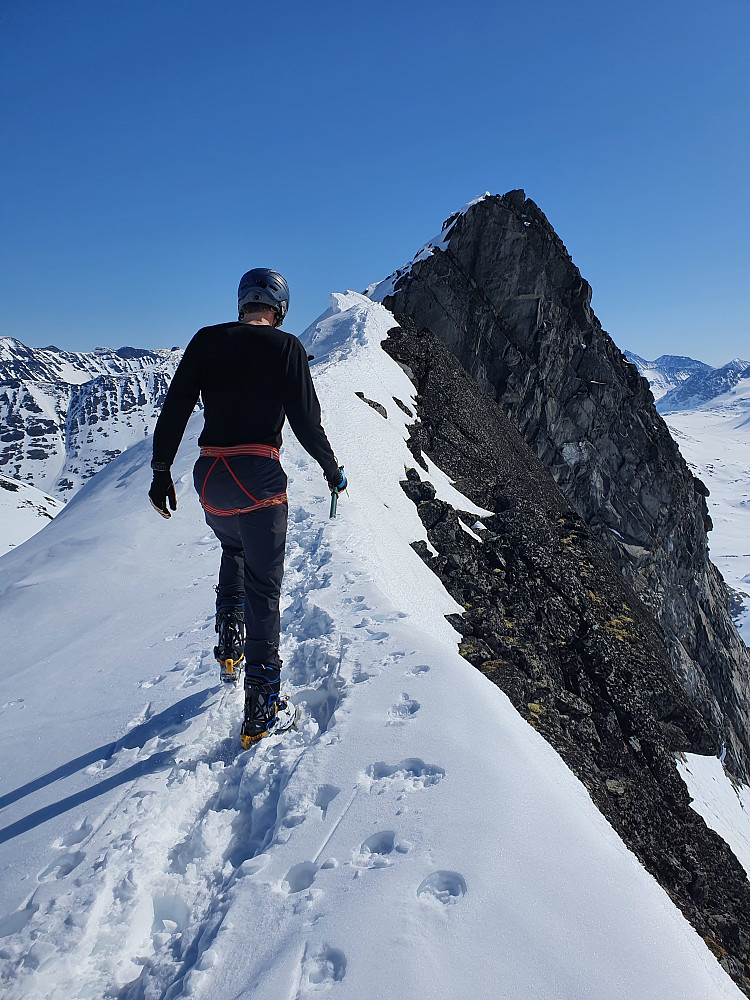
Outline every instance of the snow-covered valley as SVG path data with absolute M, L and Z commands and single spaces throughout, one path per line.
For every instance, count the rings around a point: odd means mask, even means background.
M 0 962 L 5 996 L 18 999 L 301 997 L 328 991 L 334 997 L 514 998 L 704 1000 L 742 996 L 695 931 L 595 808 L 584 786 L 495 686 L 457 654 L 457 635 L 443 616 L 461 610 L 409 545 L 426 531 L 398 483 L 413 460 L 404 443 L 409 418 L 393 399 L 409 404 L 415 391 L 405 372 L 378 347 L 394 320 L 381 306 L 352 293 L 333 297 L 332 307 L 306 335 L 327 430 L 352 482 L 334 521 L 328 518 L 328 496 L 319 470 L 288 431 L 282 459 L 289 476 L 290 524 L 283 598 L 284 685 L 299 708 L 297 729 L 239 752 L 240 692 L 217 688 L 212 609 L 219 548 L 203 519 L 190 479 L 202 417 L 194 415 L 174 469 L 180 510 L 166 523 L 148 505 L 150 441 L 136 444 L 92 478 L 44 530 L 0 560 L 0 619 L 5 637 L 0 690 L 2 725 Z M 432 465 L 429 477 L 439 496 L 481 520 L 482 513 Z M 748 841 L 741 810 L 726 836 Z M 723 794 L 734 794 L 721 772 L 711 776 Z M 387 410 L 387 419 L 354 394 L 358 391 Z
M 711 558 L 735 593 L 735 621 L 746 644 L 750 645 L 750 379 L 744 378 L 728 391 L 695 408 L 664 412 L 663 416 L 673 437 L 691 468 L 711 491 L 707 501 L 714 526 L 709 536 Z

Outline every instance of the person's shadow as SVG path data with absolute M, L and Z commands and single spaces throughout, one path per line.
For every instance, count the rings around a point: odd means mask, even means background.
M 118 750 L 142 747 L 152 738 L 173 736 L 186 729 L 191 719 L 203 711 L 205 702 L 214 692 L 209 687 L 185 698 L 127 732 L 121 739 L 91 751 L 0 797 L 0 810 L 17 801 L 100 760 L 110 760 Z M 152 754 L 129 767 L 78 792 L 41 808 L 20 820 L 0 829 L 0 844 L 32 829 L 49 820 L 122 784 L 171 765 L 174 761 L 174 747 Z

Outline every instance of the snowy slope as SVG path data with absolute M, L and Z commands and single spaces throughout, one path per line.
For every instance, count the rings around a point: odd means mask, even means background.
M 285 682 L 301 713 L 297 729 L 239 754 L 240 693 L 217 689 L 213 659 L 212 588 L 218 563 L 217 545 L 205 526 L 189 479 L 201 417 L 193 417 L 175 466 L 179 511 L 166 523 L 147 504 L 149 442 L 135 445 L 92 479 L 45 530 L 0 560 L 0 623 L 5 639 L 0 688 L 4 769 L 0 775 L 1 976 L 8 1000 L 231 998 L 302 998 L 326 991 L 343 1000 L 506 998 L 510 1000 L 716 1000 L 742 997 L 691 927 L 594 808 L 585 789 L 499 690 L 459 657 L 445 614 L 460 610 L 408 545 L 425 531 L 398 483 L 411 459 L 404 443 L 408 419 L 392 399 L 410 400 L 414 390 L 403 371 L 377 346 L 394 321 L 381 306 L 351 292 L 340 296 L 308 336 L 326 427 L 353 483 L 331 522 L 321 473 L 288 433 L 282 457 L 290 479 L 290 531 L 283 603 Z M 440 494 L 474 516 L 482 515 L 433 468 L 431 477 Z M 357 390 L 386 408 L 386 419 L 354 394 Z
M 57 514 L 63 505 L 57 500 L 48 496 L 29 484 L 21 482 L 0 474 L 0 555 L 23 542 L 42 528 Z
M 687 409 L 663 414 L 671 433 L 692 470 L 707 485 L 711 494 L 707 500 L 714 527 L 709 537 L 711 559 L 720 570 L 729 586 L 742 598 L 743 608 L 737 608 L 736 621 L 745 642 L 750 645 L 750 379 L 743 378 L 727 392 L 694 409 Z
M 750 877 L 750 787 L 733 783 L 728 779 L 718 758 L 686 754 L 678 758 L 678 768 L 693 797 L 692 807 L 703 817 L 707 824 L 725 840 Z

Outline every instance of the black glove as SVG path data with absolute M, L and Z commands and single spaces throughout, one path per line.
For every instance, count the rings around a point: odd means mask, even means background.
M 167 509 L 167 500 L 172 511 L 176 511 L 177 505 L 175 490 L 170 471 L 154 471 L 152 484 L 148 494 L 152 505 L 162 517 L 169 519 L 171 515 Z
M 343 466 L 339 468 L 335 477 L 331 479 L 327 479 L 328 486 L 332 493 L 334 492 L 339 493 L 346 489 L 348 482 L 344 472 Z

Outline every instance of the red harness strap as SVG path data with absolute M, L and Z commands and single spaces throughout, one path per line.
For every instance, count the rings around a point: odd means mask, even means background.
M 279 449 L 273 446 L 262 444 L 244 444 L 235 446 L 223 447 L 205 446 L 201 447 L 200 452 L 201 457 L 220 457 L 222 458 L 243 455 L 252 455 L 274 459 L 278 461 L 280 457 Z
M 200 453 L 202 457 L 215 457 L 215 461 L 211 465 L 205 477 L 200 498 L 201 504 L 205 511 L 216 516 L 232 516 L 275 505 L 287 503 L 287 492 L 280 493 L 259 501 L 247 490 L 236 476 L 230 466 L 226 458 L 243 455 L 251 455 L 280 460 L 279 450 L 273 446 L 258 444 L 244 444 L 225 448 L 209 446 L 202 447 Z M 229 510 L 217 509 L 208 504 L 205 499 L 205 491 L 208 480 L 212 472 L 219 461 L 223 462 L 227 470 L 240 489 L 252 502 L 251 506 Z

